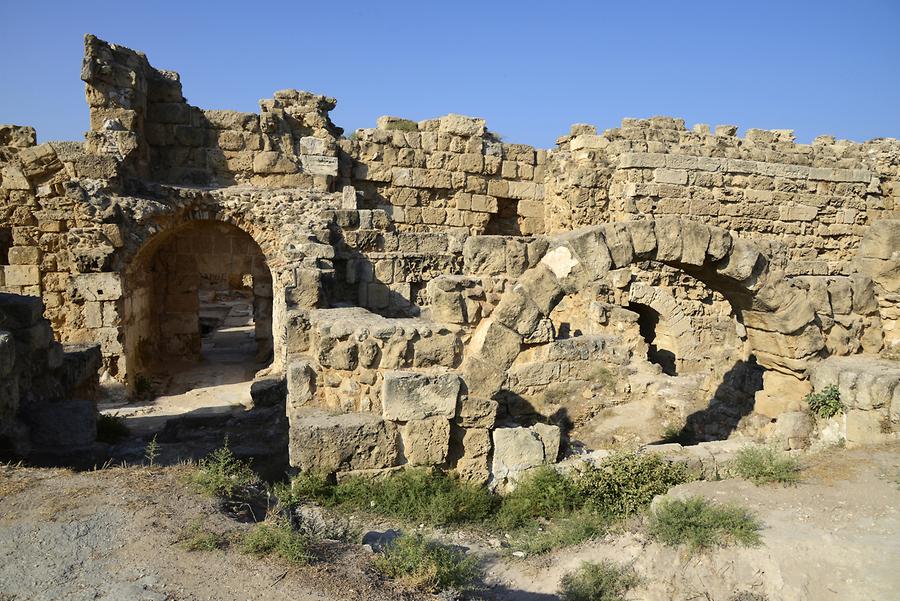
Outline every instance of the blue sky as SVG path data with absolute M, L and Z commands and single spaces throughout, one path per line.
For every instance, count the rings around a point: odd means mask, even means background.
M 860 141 L 876 137 L 900 137 L 900 0 L 737 1 L 605 2 L 528 1 L 378 2 L 218 2 L 0 0 L 0 122 L 35 125 L 40 140 L 80 139 L 87 126 L 87 109 L 79 76 L 83 34 L 88 33 L 145 52 L 154 66 L 181 72 L 186 99 L 199 107 L 257 111 L 257 101 L 280 89 L 293 87 L 337 97 L 332 119 L 347 130 L 373 126 L 378 115 L 389 114 L 419 120 L 453 112 L 483 117 L 507 141 L 549 147 L 576 122 L 593 123 L 600 129 L 617 126 L 623 117 L 678 116 L 691 123 L 736 124 L 742 128 L 793 128 L 802 143 L 824 133 Z

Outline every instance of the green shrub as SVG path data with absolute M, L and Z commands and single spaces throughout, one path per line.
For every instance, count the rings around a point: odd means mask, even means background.
M 611 520 L 605 516 L 599 515 L 589 510 L 582 510 L 566 515 L 557 515 L 552 521 L 540 526 L 534 525 L 529 528 L 522 528 L 515 538 L 514 546 L 530 555 L 541 554 L 559 548 L 578 544 L 606 533 L 609 528 Z
M 228 541 L 225 535 L 213 532 L 208 530 L 203 527 L 202 521 L 198 519 L 191 523 L 185 532 L 184 536 L 179 544 L 188 551 L 211 551 L 223 548 L 227 545 Z
M 351 507 L 398 518 L 435 525 L 479 521 L 486 519 L 495 509 L 497 498 L 484 488 L 464 483 L 456 477 L 440 472 L 423 469 L 410 469 L 381 480 L 370 480 L 362 478 L 354 478 L 333 487 L 329 496 L 321 500 L 326 504 Z
M 806 396 L 805 400 L 811 412 L 821 418 L 830 418 L 845 410 L 843 403 L 840 398 L 839 389 L 834 385 L 830 385 L 818 393 L 811 393 Z
M 690 480 L 686 466 L 682 463 L 672 463 L 654 453 L 641 454 L 619 453 L 608 458 L 595 467 L 591 466 L 579 475 L 576 480 L 577 493 L 585 505 L 600 513 L 615 517 L 625 517 L 636 513 L 648 506 L 654 497 L 667 491 L 672 487 Z
M 759 544 L 761 524 L 748 510 L 734 505 L 717 505 L 703 497 L 695 497 L 684 500 L 671 500 L 663 502 L 650 516 L 650 534 L 664 544 L 674 546 L 686 543 L 693 551 L 732 544 L 751 546 Z
M 462 551 L 443 545 L 436 541 L 428 540 L 417 534 L 404 534 L 393 541 L 382 554 L 375 558 L 372 565 L 385 576 L 394 579 L 409 587 L 426 592 L 434 593 L 450 588 L 461 590 L 469 587 L 480 574 L 476 559 L 465 555 Z
M 293 508 L 305 501 L 329 502 L 334 488 L 325 475 L 304 472 L 299 474 L 286 483 L 282 482 L 276 483 L 273 488 L 274 495 L 282 506 L 288 508 Z
M 504 497 L 495 521 L 503 528 L 510 529 L 524 526 L 538 518 L 548 518 L 569 513 L 579 505 L 576 488 L 572 479 L 559 473 L 554 468 L 544 466 L 530 472 L 520 481 L 514 491 Z
M 560 583 L 559 596 L 564 601 L 624 601 L 626 595 L 629 591 L 640 583 L 640 579 L 631 568 L 620 566 L 608 561 L 604 561 L 599 563 L 585 562 L 574 572 L 564 575 Z
M 258 524 L 248 533 L 244 537 L 242 543 L 242 550 L 246 553 L 259 557 L 270 555 L 276 555 L 294 564 L 308 564 L 313 558 L 311 550 L 312 542 L 309 538 L 293 530 L 287 521 L 265 521 Z
M 226 438 L 222 447 L 216 450 L 206 458 L 200 461 L 193 478 L 194 483 L 200 490 L 208 495 L 222 497 L 227 499 L 233 497 L 239 492 L 256 484 L 258 479 L 247 462 L 237 459 L 230 449 Z
M 97 440 L 106 443 L 114 443 L 128 436 L 130 430 L 125 423 L 125 418 L 116 414 L 106 414 L 100 413 L 97 418 Z
M 776 482 L 786 484 L 794 484 L 799 480 L 800 464 L 797 459 L 768 447 L 747 446 L 739 450 L 733 464 L 734 473 L 740 477 L 751 481 L 758 485 L 767 483 Z

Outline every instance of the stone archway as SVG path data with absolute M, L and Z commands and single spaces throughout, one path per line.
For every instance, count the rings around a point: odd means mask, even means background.
M 195 362 L 200 358 L 205 330 L 215 330 L 219 326 L 246 314 L 247 329 L 252 322 L 252 338 L 256 346 L 251 350 L 253 361 L 260 364 L 273 358 L 273 304 L 272 277 L 265 254 L 249 233 L 227 222 L 200 219 L 186 221 L 163 229 L 149 238 L 133 256 L 126 266 L 123 279 L 124 311 L 122 326 L 127 377 L 130 382 L 164 358 L 168 361 Z
M 608 224 L 563 233 L 548 240 L 549 246 L 542 259 L 505 291 L 490 318 L 480 324 L 462 368 L 470 394 L 479 397 L 492 397 L 502 389 L 507 371 L 522 349 L 522 341 L 531 336 L 564 295 L 586 289 L 604 278 L 610 270 L 623 268 L 637 261 L 657 261 L 682 270 L 724 296 L 741 316 L 747 334 L 750 350 L 763 368 L 777 372 L 798 383 L 806 378 L 805 371 L 809 363 L 817 360 L 826 342 L 814 311 L 802 290 L 791 284 L 780 270 L 773 269 L 764 254 L 751 242 L 738 238 L 726 230 L 676 218 L 661 218 Z M 804 391 L 803 387 L 797 387 L 796 395 Z

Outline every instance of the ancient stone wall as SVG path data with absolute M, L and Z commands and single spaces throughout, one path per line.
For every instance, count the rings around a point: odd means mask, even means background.
M 100 341 L 106 380 L 127 382 L 147 366 L 141 355 L 197 350 L 198 275 L 226 262 L 250 262 L 259 304 L 272 303 L 258 315 L 261 329 L 271 328 L 274 361 L 269 376 L 287 378 L 294 464 L 341 472 L 413 464 L 452 467 L 473 480 L 503 482 L 524 465 L 555 461 L 567 420 L 590 425 L 597 441 L 649 441 L 666 425 L 688 424 L 700 438 L 773 435 L 772 419 L 802 410 L 811 368 L 825 357 L 880 354 L 900 344 L 897 275 L 900 269 L 900 142 L 882 139 L 859 144 L 822 137 L 811 144 L 796 144 L 790 131 L 750 130 L 741 138 L 733 126 L 685 128 L 682 120 L 665 117 L 623 120 L 622 126 L 599 134 L 591 125 L 576 125 L 548 151 L 502 141 L 479 119 L 452 114 L 418 123 L 390 116 L 345 138 L 328 116 L 335 99 L 289 89 L 260 102 L 260 114 L 203 109 L 187 104 L 177 73 L 156 69 L 138 52 L 87 36 L 82 73 L 91 117 L 85 142 L 37 142 L 29 127 L 0 126 L 0 289 L 44 299 L 44 314 L 62 342 Z
M 96 438 L 96 410 L 93 399 L 96 392 L 100 353 L 96 345 L 62 345 L 56 342 L 49 322 L 42 317 L 43 305 L 38 298 L 0 293 L 0 452 L 6 460 L 13 456 L 29 456 L 36 459 L 61 457 L 79 452 L 89 452 Z

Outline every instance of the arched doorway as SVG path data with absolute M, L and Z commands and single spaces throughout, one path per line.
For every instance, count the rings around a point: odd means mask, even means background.
M 254 374 L 272 360 L 272 277 L 264 254 L 250 235 L 234 225 L 213 220 L 196 220 L 163 230 L 147 241 L 127 267 L 125 276 L 124 333 L 127 381 L 132 392 L 140 394 L 152 381 L 155 395 L 182 394 L 190 390 L 211 390 L 217 387 L 241 386 L 227 391 L 225 405 L 245 402 L 244 395 Z

